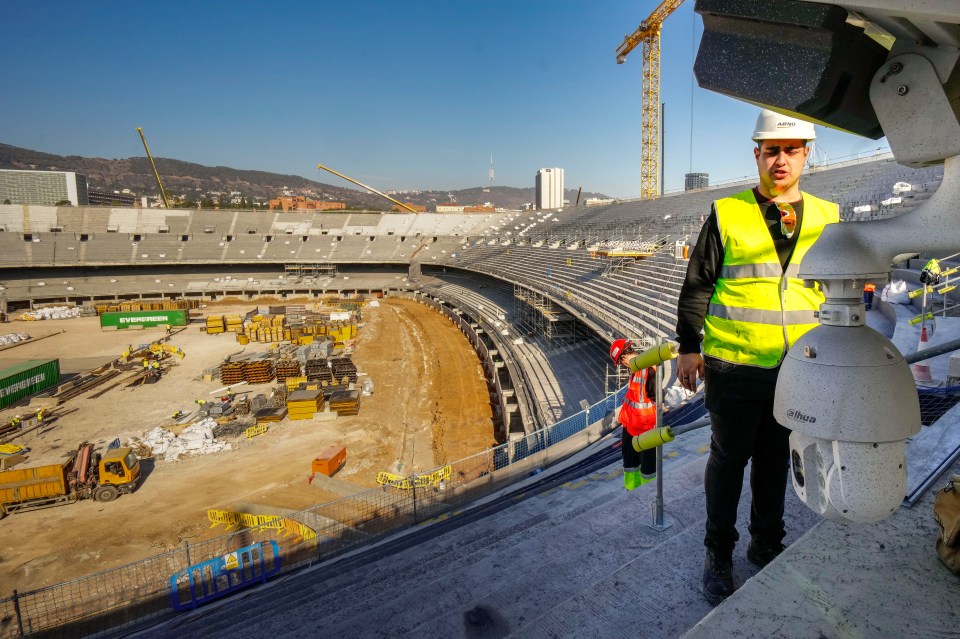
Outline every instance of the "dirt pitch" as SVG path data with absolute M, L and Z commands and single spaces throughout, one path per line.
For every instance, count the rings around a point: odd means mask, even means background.
M 390 299 L 363 310 L 364 323 L 352 354 L 359 371 L 368 374 L 375 384 L 375 394 L 361 399 L 360 414 L 331 421 L 284 421 L 256 439 L 228 439 L 234 449 L 172 462 L 149 460 L 144 463 L 146 475 L 137 491 L 104 505 L 91 501 L 13 515 L 0 521 L 0 597 L 123 565 L 183 544 L 223 534 L 223 529 L 210 529 L 206 510 L 258 508 L 263 513 L 300 509 L 375 486 L 376 474 L 383 469 L 404 474 L 430 469 L 482 450 L 496 443 L 489 396 L 479 361 L 468 341 L 451 322 L 427 307 L 410 300 Z M 56 410 L 50 429 L 13 441 L 31 447 L 30 459 L 19 467 L 64 461 L 82 441 L 96 442 L 101 449 L 118 436 L 124 442 L 157 426 L 170 427 L 173 412 L 197 408 L 194 401 L 221 387 L 219 380 L 203 382 L 203 371 L 218 365 L 223 357 L 246 348 L 247 352 L 267 350 L 267 344 L 238 345 L 232 334 L 205 335 L 195 323 L 169 340 L 186 352 L 157 384 L 130 388 L 118 385 L 95 400 L 87 397 L 113 382 L 67 402 Z M 59 357 L 64 373 L 83 371 L 119 356 L 130 342 L 136 345 L 164 337 L 162 329 L 100 332 L 97 317 L 32 323 L 18 322 L 0 325 L 0 333 L 27 332 L 35 337 L 52 336 L 0 352 L 0 368 L 26 359 Z M 308 482 L 313 457 L 332 444 L 347 446 L 347 464 L 335 478 Z M 231 305 L 218 304 L 201 312 L 239 313 L 270 300 Z M 0 410 L 1 423 L 24 409 Z M 270 384 L 237 388 L 263 393 Z

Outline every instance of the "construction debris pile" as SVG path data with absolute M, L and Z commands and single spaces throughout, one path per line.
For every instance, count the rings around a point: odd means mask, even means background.
M 30 339 L 30 335 L 26 333 L 13 333 L 9 334 L 0 335 L 0 346 L 4 346 L 21 342 L 21 341 L 25 341 Z
M 20 315 L 20 320 L 29 321 L 36 321 L 52 319 L 68 319 L 80 317 L 82 313 L 81 308 L 77 307 L 59 306 L 52 306 L 40 308 L 25 312 Z
M 162 455 L 165 461 L 177 461 L 182 454 L 200 455 L 213 453 L 231 449 L 231 444 L 214 439 L 213 432 L 218 423 L 212 418 L 206 418 L 185 428 L 179 436 L 161 427 L 154 427 L 140 439 L 150 448 L 153 455 L 158 457 Z

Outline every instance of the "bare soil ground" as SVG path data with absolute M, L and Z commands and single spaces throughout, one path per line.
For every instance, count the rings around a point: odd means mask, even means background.
M 481 366 L 467 339 L 449 321 L 427 307 L 409 300 L 391 299 L 363 310 L 364 325 L 356 342 L 353 357 L 357 367 L 375 382 L 375 394 L 361 399 L 360 414 L 331 421 L 283 421 L 258 438 L 230 440 L 233 450 L 171 462 L 150 459 L 144 462 L 145 475 L 137 491 L 106 504 L 90 501 L 9 516 L 0 522 L 0 596 L 53 584 L 132 562 L 177 546 L 223 534 L 223 529 L 210 529 L 206 516 L 207 509 L 238 510 L 256 508 L 258 513 L 283 513 L 341 497 L 375 485 L 376 474 L 383 469 L 405 475 L 432 468 L 485 449 L 496 443 L 489 398 Z M 266 350 L 267 344 L 238 345 L 232 334 L 205 335 L 195 323 L 169 340 L 187 353 L 156 384 L 130 388 L 118 385 L 96 400 L 81 395 L 58 408 L 50 428 L 24 436 L 19 442 L 31 448 L 30 458 L 21 467 L 64 461 L 82 441 L 96 442 L 102 449 L 117 436 L 124 442 L 157 426 L 169 427 L 175 410 L 192 411 L 195 401 L 221 386 L 218 379 L 204 383 L 202 374 L 232 352 Z M 64 332 L 0 352 L 0 367 L 26 359 L 60 357 L 63 371 L 80 371 L 118 357 L 130 342 L 136 345 L 164 337 L 161 329 L 101 332 L 96 318 L 0 324 L 0 333 L 28 331 L 33 337 Z M 347 465 L 333 478 L 308 483 L 312 459 L 330 445 L 347 446 Z M 206 310 L 218 313 L 247 312 L 254 303 L 231 306 L 219 304 Z M 6 421 L 23 408 L 0 410 L 0 422 Z M 250 386 L 251 393 L 269 391 L 270 385 Z

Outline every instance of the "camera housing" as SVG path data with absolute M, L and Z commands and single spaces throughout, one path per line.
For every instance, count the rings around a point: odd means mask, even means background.
M 832 520 L 863 523 L 880 520 L 888 516 L 901 504 L 906 492 L 905 440 L 920 430 L 920 407 L 911 372 L 904 358 L 889 339 L 867 326 L 836 326 L 821 324 L 801 337 L 783 360 L 778 380 L 774 414 L 779 423 L 792 430 L 790 441 L 793 486 L 801 501 L 817 513 Z

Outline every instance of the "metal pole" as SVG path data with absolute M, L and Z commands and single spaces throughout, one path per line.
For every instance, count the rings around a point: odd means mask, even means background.
M 415 476 L 411 476 L 412 485 L 411 487 L 413 502 L 413 515 L 414 523 L 417 523 L 417 508 L 416 489 Z
M 23 638 L 24 634 L 21 612 L 19 604 L 19 598 L 18 593 L 16 589 L 14 589 L 13 594 L 13 599 L 14 609 L 16 614 L 19 634 L 17 635 Z
M 925 329 L 926 315 L 927 291 L 928 286 L 924 283 L 923 288 L 921 312 L 921 333 Z
M 662 451 L 662 446 L 657 446 L 656 451 L 656 464 L 655 468 L 656 476 L 656 496 L 652 506 L 653 514 L 652 529 L 663 531 L 670 527 L 673 523 L 665 521 L 663 499 L 663 475 L 662 468 L 663 464 Z M 656 390 L 655 394 L 656 416 L 656 428 L 662 428 L 662 416 L 663 394 L 662 388 L 663 378 L 663 364 L 656 365 Z M 662 343 L 662 336 L 658 336 L 655 343 L 659 347 Z

